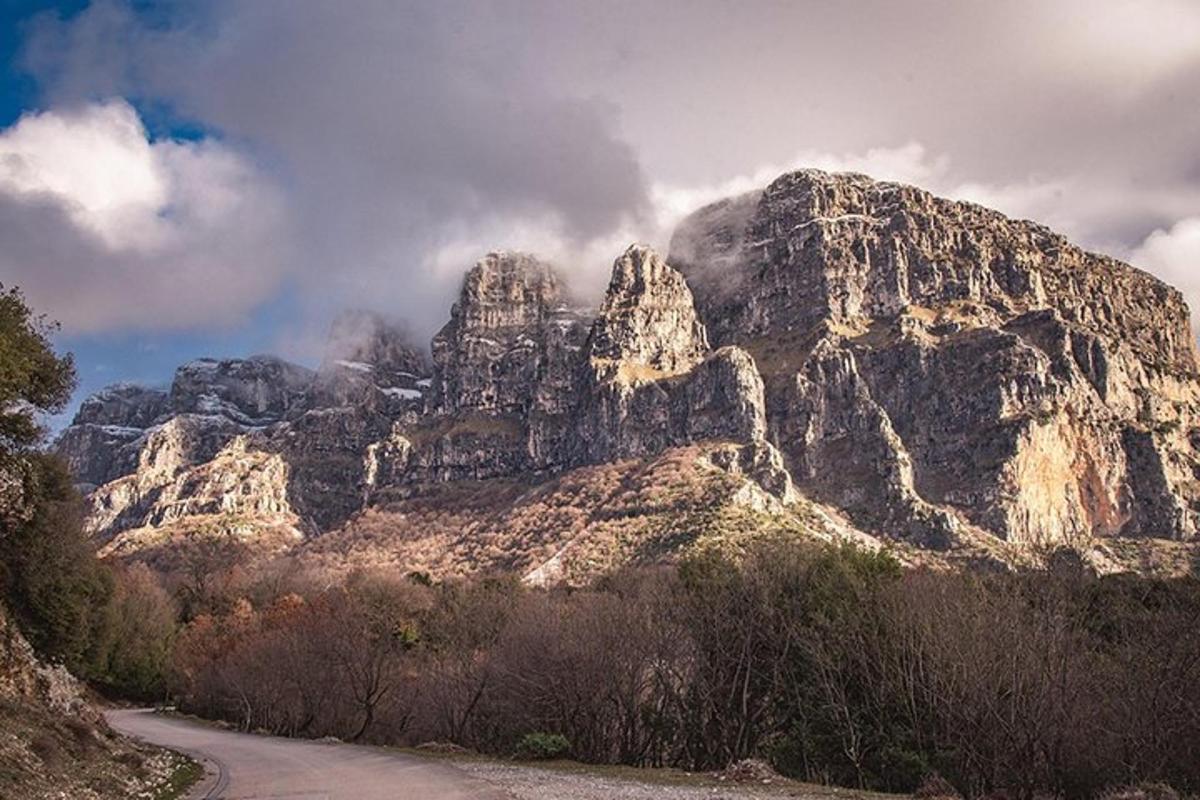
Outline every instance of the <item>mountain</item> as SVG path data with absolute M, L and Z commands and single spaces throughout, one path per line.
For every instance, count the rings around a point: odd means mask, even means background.
M 889 547 L 908 562 L 1028 563 L 1054 547 L 1073 546 L 1101 568 L 1177 569 L 1189 564 L 1200 517 L 1200 373 L 1186 306 L 1179 292 L 1131 266 L 1081 249 L 1040 225 L 866 176 L 805 170 L 783 175 L 765 189 L 701 208 L 678 226 L 666 258 L 637 244 L 618 257 L 600 308 L 585 309 L 555 268 L 526 253 L 491 253 L 472 268 L 428 359 L 402 328 L 371 314 L 348 314 L 333 325 L 328 354 L 316 373 L 272 358 L 192 362 L 179 368 L 169 392 L 116 385 L 88 399 L 57 445 L 90 495 L 92 529 L 109 552 L 165 564 L 190 541 L 222 535 L 259 554 L 281 553 L 335 571 L 375 563 L 448 574 L 491 568 L 519 569 L 530 581 L 574 580 L 628 561 L 659 561 L 687 548 L 775 530 Z

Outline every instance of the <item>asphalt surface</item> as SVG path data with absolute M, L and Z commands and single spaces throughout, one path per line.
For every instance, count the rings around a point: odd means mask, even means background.
M 188 796 L 205 800 L 458 800 L 465 797 L 483 800 L 507 800 L 509 795 L 486 781 L 470 777 L 452 765 L 373 747 L 301 740 L 237 733 L 139 709 L 135 710 L 113 710 L 105 713 L 110 725 L 118 731 L 161 746 L 184 752 L 205 763 L 206 776 Z

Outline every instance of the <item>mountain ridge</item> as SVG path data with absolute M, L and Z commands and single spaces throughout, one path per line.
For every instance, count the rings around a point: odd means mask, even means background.
M 1043 226 L 866 176 L 803 170 L 783 175 L 764 189 L 701 208 L 678 226 L 666 258 L 639 244 L 617 258 L 606 296 L 593 315 L 579 305 L 555 268 L 526 253 L 490 253 L 468 272 L 449 321 L 434 338 L 430 361 L 399 327 L 360 311 L 334 324 L 330 352 L 315 373 L 270 358 L 194 362 L 181 368 L 169 393 L 118 386 L 87 399 L 57 445 L 91 495 L 93 531 L 115 552 L 132 557 L 176 529 L 219 530 L 249 542 L 263 529 L 269 552 L 308 553 L 330 533 L 351 540 L 367 515 L 437 494 L 439 484 L 514 480 L 532 485 L 614 463 L 650 465 L 686 452 L 700 475 L 716 469 L 777 519 L 829 518 L 839 536 L 903 551 L 907 558 L 1021 564 L 1046 547 L 1075 546 L 1118 568 L 1122 549 L 1179 551 L 1195 538 L 1200 517 L 1200 372 L 1185 303 L 1177 290 L 1115 259 L 1085 252 Z M 515 552 L 509 560 L 540 581 L 555 570 Z M 698 524 L 677 540 L 687 547 L 706 535 Z

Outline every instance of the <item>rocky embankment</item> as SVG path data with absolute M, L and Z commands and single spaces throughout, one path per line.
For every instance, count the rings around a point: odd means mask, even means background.
M 66 797 L 82 800 L 115 800 L 134 797 L 157 797 L 176 776 L 177 771 L 190 766 L 186 758 L 174 753 L 128 740 L 115 734 L 93 707 L 84 700 L 81 685 L 62 666 L 52 667 L 39 661 L 28 643 L 0 605 L 0 797 L 27 800 L 55 800 Z

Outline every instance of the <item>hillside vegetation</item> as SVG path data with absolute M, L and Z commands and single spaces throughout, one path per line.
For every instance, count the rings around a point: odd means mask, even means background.
M 981 574 L 902 568 L 891 556 L 846 545 L 814 544 L 783 532 L 733 546 L 693 548 L 677 566 L 624 570 L 577 589 L 523 588 L 512 576 L 432 581 L 422 573 L 359 572 L 334 587 L 307 574 L 265 575 L 229 588 L 183 624 L 172 656 L 171 683 L 183 708 L 242 727 L 289 735 L 408 745 L 438 740 L 497 755 L 523 751 L 531 735 L 564 742 L 562 753 L 594 763 L 714 770 L 751 756 L 766 758 L 783 774 L 819 783 L 907 792 L 936 777 L 966 796 L 1094 798 L 1113 786 L 1156 780 L 1188 792 L 1199 789 L 1200 585 L 1192 578 L 1161 580 L 1130 575 L 1098 577 L 1068 551 L 1056 555 L 1048 572 Z

